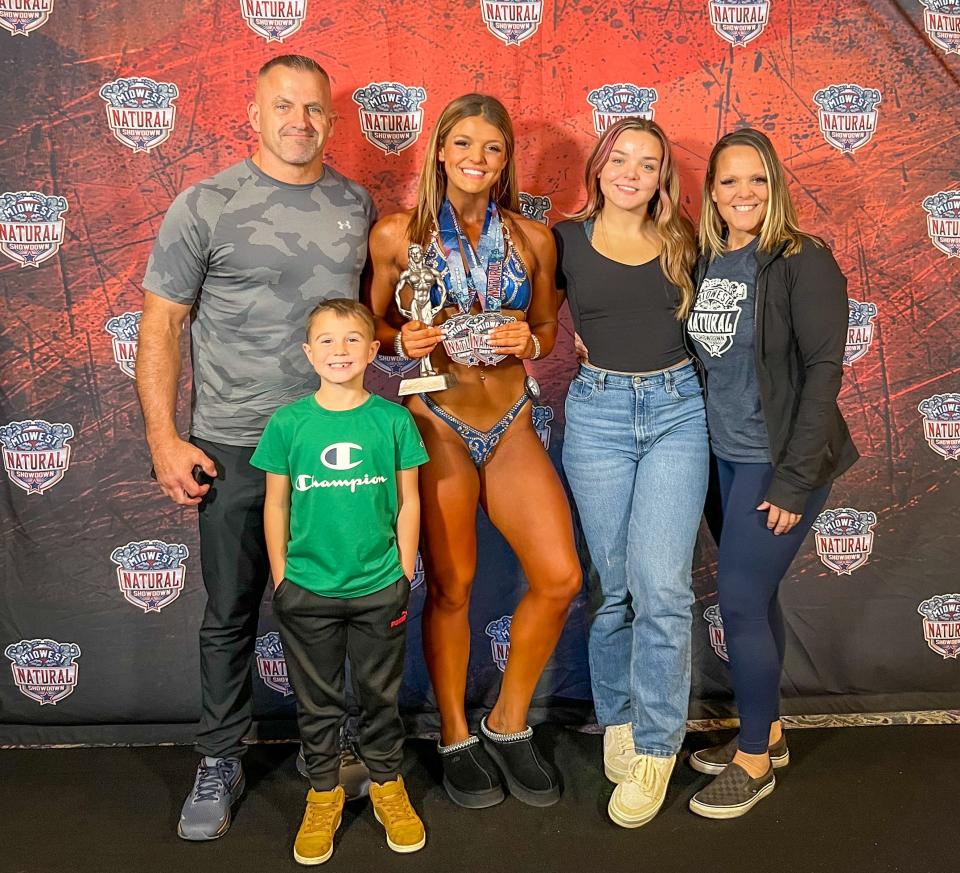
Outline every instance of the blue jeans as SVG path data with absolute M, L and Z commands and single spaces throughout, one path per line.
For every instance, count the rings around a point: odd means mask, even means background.
M 589 655 L 594 703 L 598 721 L 605 726 L 632 722 L 636 752 L 665 758 L 678 752 L 683 740 L 689 700 L 691 644 L 692 558 L 708 482 L 708 443 L 703 394 L 693 363 L 645 376 L 614 373 L 582 365 L 567 394 L 563 464 L 579 513 L 583 532 L 600 582 L 599 603 L 590 628 Z

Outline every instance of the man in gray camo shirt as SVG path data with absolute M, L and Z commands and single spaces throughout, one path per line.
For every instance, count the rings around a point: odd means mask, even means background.
M 329 78 L 313 59 L 288 54 L 273 59 L 262 67 L 247 115 L 259 142 L 254 155 L 185 190 L 174 200 L 163 221 L 147 267 L 136 376 L 147 439 L 160 489 L 178 505 L 198 506 L 202 573 L 208 599 L 200 634 L 202 710 L 195 749 L 203 756 L 177 828 L 184 839 L 201 840 L 221 837 L 231 825 L 231 807 L 243 791 L 242 741 L 252 722 L 251 668 L 261 599 L 270 573 L 263 533 L 264 475 L 248 462 L 270 415 L 278 408 L 317 389 L 316 376 L 300 348 L 305 317 L 320 300 L 337 297 L 357 299 L 375 210 L 367 190 L 323 164 L 323 149 L 335 122 Z M 182 327 L 189 316 L 193 370 L 192 421 L 189 442 L 178 435 L 175 421 Z M 195 468 L 212 479 L 196 481 Z

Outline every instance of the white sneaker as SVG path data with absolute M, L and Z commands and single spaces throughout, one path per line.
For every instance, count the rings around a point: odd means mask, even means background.
M 636 755 L 629 765 L 627 778 L 615 788 L 608 804 L 608 813 L 611 819 L 620 826 L 630 828 L 642 826 L 650 821 L 658 812 L 664 802 L 668 782 L 676 761 L 676 754 L 669 757 L 658 757 L 647 755 Z
M 637 755 L 634 744 L 632 727 L 631 723 L 618 725 L 606 726 L 604 731 L 603 748 L 604 771 L 607 778 L 612 782 L 619 784 L 627 778 L 630 764 Z

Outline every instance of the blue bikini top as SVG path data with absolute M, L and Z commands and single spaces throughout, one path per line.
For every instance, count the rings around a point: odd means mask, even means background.
M 502 308 L 527 311 L 532 301 L 532 290 L 526 268 L 510 237 L 509 230 L 504 226 L 504 236 L 508 251 L 503 263 L 503 270 L 501 282 Z M 446 305 L 453 305 L 452 282 L 443 247 L 435 231 L 427 248 L 427 262 L 441 273 L 448 294 Z M 431 291 L 431 301 L 434 306 L 439 304 L 440 296 L 439 289 L 435 285 Z

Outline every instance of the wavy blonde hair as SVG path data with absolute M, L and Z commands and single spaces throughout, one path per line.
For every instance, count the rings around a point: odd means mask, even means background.
M 470 93 L 455 99 L 444 108 L 431 134 L 418 182 L 417 201 L 408 225 L 409 240 L 424 246 L 428 244 L 432 230 L 438 222 L 438 213 L 446 195 L 447 179 L 444 167 L 438 157 L 439 151 L 455 126 L 468 117 L 480 117 L 498 129 L 504 139 L 506 163 L 491 193 L 491 199 L 501 208 L 519 214 L 519 192 L 515 161 L 515 137 L 509 113 L 500 101 L 489 95 Z
M 787 185 L 783 166 L 769 138 L 761 132 L 749 127 L 724 135 L 716 144 L 710 154 L 704 181 L 699 229 L 699 244 L 701 253 L 712 259 L 725 253 L 727 227 L 720 215 L 712 196 L 719 156 L 727 148 L 735 146 L 748 146 L 756 150 L 762 163 L 767 181 L 768 197 L 765 216 L 761 225 L 758 248 L 763 251 L 772 251 L 786 242 L 785 256 L 792 256 L 801 250 L 804 240 L 809 240 L 820 247 L 826 245 L 820 238 L 799 229 L 796 211 Z
M 670 143 L 662 128 L 652 120 L 637 118 L 626 118 L 616 122 L 606 129 L 591 152 L 586 165 L 584 180 L 587 197 L 585 205 L 570 218 L 577 221 L 584 221 L 599 215 L 604 207 L 605 199 L 600 186 L 599 175 L 608 160 L 617 140 L 626 131 L 646 132 L 659 140 L 663 152 L 657 190 L 648 205 L 648 214 L 653 219 L 662 243 L 661 253 L 659 257 L 661 268 L 668 280 L 680 290 L 680 302 L 676 311 L 677 320 L 683 320 L 687 315 L 694 300 L 694 289 L 691 275 L 696 256 L 696 249 L 691 222 L 681 213 L 679 202 L 680 194 L 679 175 L 672 159 Z

